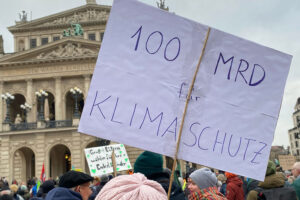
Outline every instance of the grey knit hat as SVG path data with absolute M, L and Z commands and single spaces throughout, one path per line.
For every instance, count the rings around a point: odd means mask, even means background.
M 202 168 L 193 172 L 190 176 L 190 177 L 195 184 L 200 188 L 198 189 L 205 189 L 205 188 L 217 186 L 217 180 L 216 176 L 210 169 L 206 168 Z

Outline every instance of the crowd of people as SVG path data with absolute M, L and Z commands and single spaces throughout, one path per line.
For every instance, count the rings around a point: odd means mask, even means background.
M 100 200 L 166 200 L 169 187 L 171 172 L 169 169 L 163 168 L 163 159 L 161 155 L 146 151 L 145 150 L 137 159 L 134 165 L 134 173 L 114 177 L 111 175 L 103 175 L 99 177 L 93 177 L 87 174 L 76 171 L 69 171 L 64 174 L 56 181 L 51 179 L 41 183 L 39 181 L 31 180 L 26 183 L 19 184 L 14 180 L 11 185 L 4 179 L 0 179 L 0 200 Z M 182 177 L 178 174 L 172 185 L 170 196 L 170 200 L 258 200 L 262 199 L 281 200 L 300 200 L 300 162 L 295 163 L 291 172 L 282 172 L 278 166 L 273 162 L 269 160 L 265 178 L 263 182 L 239 176 L 232 173 L 219 171 L 217 172 L 209 168 L 192 169 Z

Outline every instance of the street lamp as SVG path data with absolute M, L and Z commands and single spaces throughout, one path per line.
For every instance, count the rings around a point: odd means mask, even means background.
M 44 115 L 44 103 L 45 99 L 48 95 L 49 94 L 45 91 L 41 89 L 42 90 L 40 90 L 36 92 L 35 93 L 35 94 L 37 97 L 40 104 L 40 109 L 38 113 L 38 120 L 43 121 L 45 120 Z
M 32 106 L 31 106 L 25 102 L 25 103 L 20 105 L 20 107 L 24 112 L 24 122 L 27 123 L 27 112 L 31 110 L 32 108 Z
M 2 99 L 4 99 L 6 102 L 7 109 L 6 110 L 6 116 L 4 122 L 5 123 L 9 123 L 11 122 L 10 117 L 10 106 L 11 102 L 16 98 L 14 96 L 7 92 L 7 93 L 1 95 Z
M 82 95 L 82 91 L 77 87 L 73 87 L 75 88 L 71 88 L 70 91 L 75 102 L 74 108 L 74 112 L 73 117 L 76 118 L 80 118 L 79 110 L 78 105 L 78 100 Z

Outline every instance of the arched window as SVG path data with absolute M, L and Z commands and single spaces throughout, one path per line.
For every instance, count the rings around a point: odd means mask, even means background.
M 69 91 L 68 91 L 65 98 L 66 112 L 66 120 L 71 120 L 75 117 L 76 113 L 77 112 L 81 117 L 82 110 L 83 112 L 84 102 L 84 98 L 83 94 L 79 95 L 76 97 Z M 77 104 L 76 106 L 76 102 L 77 100 Z M 77 109 L 79 110 L 76 111 L 76 109 Z
M 31 148 L 26 147 L 22 147 L 15 151 L 15 152 L 13 156 L 13 173 L 14 179 L 21 181 L 26 182 L 28 177 L 33 178 L 31 177 L 35 177 L 35 155 Z
M 18 45 L 18 51 L 24 51 L 25 49 L 25 45 L 24 40 L 19 40 Z
M 14 94 L 15 99 L 12 102 L 10 106 L 10 118 L 12 123 L 18 123 L 23 122 L 25 118 L 24 113 L 20 106 L 20 105 L 25 103 L 26 101 L 25 97 L 21 94 Z
M 50 177 L 54 178 L 59 177 L 66 172 L 70 170 L 71 170 L 71 153 L 69 148 L 63 144 L 58 144 L 51 148 L 50 153 L 49 159 L 50 158 L 49 162 L 50 168 L 49 166 L 50 172 Z

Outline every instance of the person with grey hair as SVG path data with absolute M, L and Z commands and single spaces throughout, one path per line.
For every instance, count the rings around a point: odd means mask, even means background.
M 216 176 L 210 169 L 206 168 L 202 168 L 195 171 L 189 176 L 188 183 L 188 188 L 190 191 L 190 195 L 188 196 L 189 200 L 195 200 L 210 199 L 227 200 L 225 196 L 221 193 L 218 191 L 217 184 L 218 181 Z
M 292 173 L 295 178 L 294 183 L 293 181 L 292 185 L 294 188 L 296 192 L 298 200 L 299 198 L 300 200 L 300 162 L 296 162 L 293 166 L 292 171 Z

